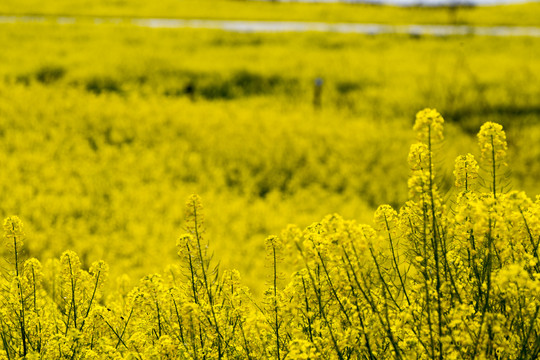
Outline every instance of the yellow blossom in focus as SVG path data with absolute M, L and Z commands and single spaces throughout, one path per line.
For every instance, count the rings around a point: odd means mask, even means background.
M 493 122 L 487 122 L 482 125 L 478 134 L 479 145 L 481 152 L 481 160 L 491 164 L 494 162 L 497 163 L 505 164 L 506 154 L 507 148 L 506 135 L 501 125 Z
M 443 126 L 444 120 L 440 113 L 439 113 L 434 109 L 427 108 L 420 111 L 416 114 L 416 118 L 415 123 L 413 129 L 417 134 L 417 139 L 422 142 L 427 144 L 428 143 L 442 141 L 444 137 L 443 134 Z
M 473 155 L 469 153 L 470 154 L 458 156 L 455 161 L 455 168 L 453 173 L 455 178 L 455 186 L 462 191 L 466 191 L 472 189 L 475 185 L 475 181 L 478 177 L 478 172 L 479 168 L 478 164 Z
M 408 162 L 410 167 L 412 171 L 425 170 L 429 170 L 429 161 L 430 153 L 427 145 L 423 143 L 416 143 L 411 145 L 408 156 Z

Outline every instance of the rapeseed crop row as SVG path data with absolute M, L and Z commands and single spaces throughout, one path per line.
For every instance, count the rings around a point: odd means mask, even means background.
M 220 270 L 209 251 L 204 212 L 199 195 L 190 196 L 185 206 L 183 232 L 176 242 L 178 259 L 162 272 L 145 276 L 132 288 L 126 276 L 120 277 L 107 287 L 109 268 L 102 260 L 85 267 L 75 252 L 66 250 L 59 258 L 40 263 L 36 258 L 25 259 L 23 247 L 31 244 L 19 217 L 8 217 L 4 223 L 6 270 L 1 280 L 2 308 L 0 328 L 2 356 L 7 359 L 178 359 L 260 359 L 378 359 L 382 358 L 449 359 L 536 359 L 540 353 L 539 288 L 540 199 L 531 200 L 521 191 L 508 191 L 508 141 L 501 125 L 487 121 L 478 132 L 479 157 L 468 154 L 457 157 L 454 169 L 454 188 L 448 191 L 442 191 L 437 159 L 443 139 L 443 117 L 434 109 L 424 109 L 417 114 L 414 126 L 417 140 L 409 150 L 408 200 L 398 211 L 388 205 L 379 206 L 374 215 L 372 226 L 330 215 L 304 229 L 289 225 L 280 235 L 266 238 L 267 289 L 260 300 L 254 298 L 236 270 Z

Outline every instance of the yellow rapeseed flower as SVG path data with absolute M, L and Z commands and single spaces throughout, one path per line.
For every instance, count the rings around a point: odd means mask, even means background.
M 481 151 L 481 160 L 491 164 L 494 162 L 501 162 L 504 164 L 507 148 L 506 135 L 501 125 L 493 122 L 487 122 L 482 125 L 478 135 L 479 144 Z
M 5 219 L 3 227 L 4 227 L 4 238 L 10 242 L 14 237 L 17 237 L 18 243 L 20 245 L 22 245 L 21 238 L 24 234 L 23 229 L 23 224 L 19 217 L 15 216 L 10 216 Z
M 417 137 L 419 141 L 426 143 L 441 141 L 443 140 L 443 126 L 444 120 L 440 113 L 433 109 L 427 108 L 420 111 L 416 114 L 416 120 L 413 129 L 417 133 Z
M 411 145 L 408 156 L 408 162 L 410 167 L 412 171 L 423 170 L 429 170 L 429 155 L 430 153 L 427 145 L 423 143 L 416 143 Z
M 377 208 L 374 217 L 374 223 L 377 230 L 388 230 L 394 227 L 398 219 L 398 215 L 396 211 L 389 205 L 382 205 Z
M 455 161 L 454 178 L 455 176 L 455 185 L 459 190 L 463 191 L 467 191 L 472 189 L 475 185 L 475 181 L 478 177 L 478 172 L 479 168 L 478 164 L 473 155 L 469 153 L 470 154 L 458 156 Z

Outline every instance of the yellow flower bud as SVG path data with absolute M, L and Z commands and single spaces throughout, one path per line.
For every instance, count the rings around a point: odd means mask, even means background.
M 377 230 L 387 230 L 387 228 L 393 228 L 397 221 L 397 212 L 389 205 L 380 205 L 376 211 L 374 217 L 374 223 Z
M 466 155 L 462 155 L 457 157 L 455 161 L 455 167 L 454 171 L 455 181 L 455 185 L 459 190 L 464 191 L 470 190 L 475 185 L 475 181 L 478 177 L 478 173 L 479 167 L 477 162 L 472 154 L 468 154 Z
M 427 146 L 423 143 L 416 143 L 411 145 L 408 157 L 408 162 L 410 167 L 412 171 L 423 170 L 429 170 L 429 150 Z
M 443 136 L 443 126 L 444 120 L 442 116 L 434 109 L 426 108 L 426 109 L 419 111 L 416 116 L 416 120 L 413 129 L 417 134 L 418 140 L 425 143 L 432 142 L 442 141 L 444 137 Z
M 13 237 L 17 237 L 18 238 L 23 236 L 24 235 L 23 230 L 23 224 L 19 217 L 15 216 L 10 216 L 4 220 L 4 238 L 7 240 L 13 239 Z
M 504 166 L 507 148 L 506 136 L 501 125 L 491 122 L 487 122 L 482 125 L 479 133 L 478 134 L 479 145 L 481 150 L 481 160 L 491 164 L 494 162 L 501 162 Z

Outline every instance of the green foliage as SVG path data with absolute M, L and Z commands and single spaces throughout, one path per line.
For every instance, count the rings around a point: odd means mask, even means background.
M 48 66 L 44 66 L 38 69 L 35 73 L 35 79 L 40 82 L 46 84 L 50 84 L 61 79 L 65 74 L 65 69 L 60 66 L 54 66 L 50 65 Z
M 91 77 L 86 81 L 86 85 L 85 87 L 87 91 L 97 94 L 100 94 L 104 92 L 112 92 L 121 93 L 122 91 L 119 83 L 114 79 L 110 77 Z

